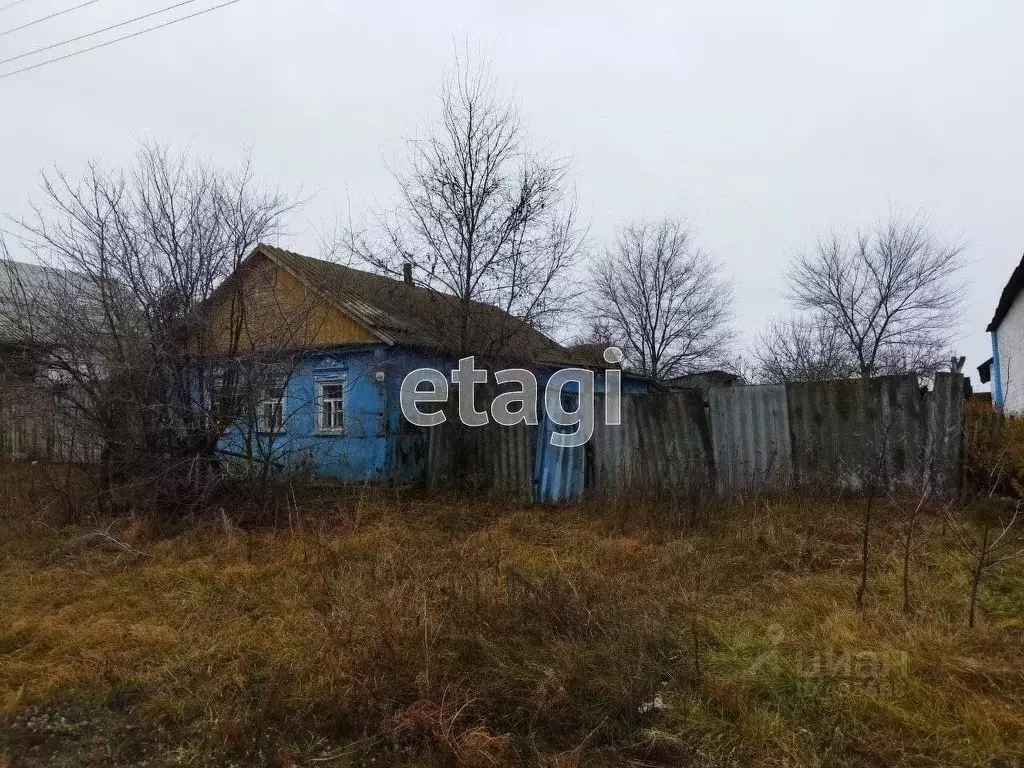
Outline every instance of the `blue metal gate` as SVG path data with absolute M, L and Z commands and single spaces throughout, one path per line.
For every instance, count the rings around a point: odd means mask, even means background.
M 564 448 L 551 445 L 551 435 L 556 432 L 565 433 L 572 433 L 578 427 L 557 425 L 548 418 L 545 412 L 537 433 L 539 442 L 536 452 L 535 482 L 537 486 L 535 496 L 536 500 L 543 503 L 553 503 L 577 501 L 583 497 L 585 480 L 585 447 Z M 563 391 L 561 395 L 562 407 L 569 412 L 576 410 L 579 398 L 576 392 Z

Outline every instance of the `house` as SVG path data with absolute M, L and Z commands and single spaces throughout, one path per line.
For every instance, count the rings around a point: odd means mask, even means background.
M 1021 295 L 1024 285 L 1024 258 L 1015 269 L 1003 290 L 993 318 L 987 329 L 991 336 L 993 357 L 978 368 L 982 383 L 992 382 L 993 398 L 995 406 L 1009 413 L 1024 413 L 1024 300 Z
M 47 438 L 45 426 L 37 416 L 38 407 L 25 405 L 35 401 L 33 384 L 43 353 L 25 340 L 16 315 L 18 295 L 22 286 L 38 284 L 42 276 L 42 269 L 34 265 L 6 260 L 0 268 L 0 457 L 14 459 L 35 458 L 47 452 Z
M 544 334 L 494 306 L 478 303 L 460 304 L 454 297 L 414 284 L 407 269 L 404 280 L 398 280 L 260 244 L 208 300 L 202 324 L 204 363 L 211 371 L 242 359 L 258 373 L 252 407 L 233 407 L 218 446 L 220 453 L 231 458 L 353 481 L 418 479 L 425 468 L 427 439 L 424 430 L 411 425 L 401 416 L 400 387 L 408 372 L 430 367 L 449 375 L 461 357 L 471 353 L 495 367 L 526 367 L 543 383 L 557 368 L 582 366 L 569 351 Z M 624 376 L 623 391 L 645 391 L 645 380 Z M 220 396 L 216 383 L 206 397 L 214 403 Z M 596 389 L 602 388 L 601 370 L 596 370 Z
M 59 341 L 46 332 L 48 321 L 65 317 L 70 295 L 89 295 L 82 275 L 63 270 L 11 260 L 1 260 L 0 265 L 0 459 L 47 459 L 66 462 L 93 462 L 98 454 L 98 447 L 67 402 L 68 386 L 51 368 L 52 355 Z

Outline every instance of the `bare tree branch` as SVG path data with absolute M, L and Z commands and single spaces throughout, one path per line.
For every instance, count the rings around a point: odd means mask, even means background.
M 946 243 L 930 233 L 922 219 L 890 215 L 889 220 L 847 241 L 835 235 L 819 241 L 815 250 L 797 256 L 786 272 L 791 296 L 799 309 L 822 314 L 841 335 L 859 373 L 863 376 L 912 372 L 932 374 L 951 358 L 948 345 L 961 313 L 962 287 L 956 279 L 963 264 L 963 246 Z
M 666 219 L 656 223 L 635 223 L 627 225 L 620 233 L 616 243 L 595 266 L 592 273 L 592 320 L 607 329 L 611 336 L 622 339 L 627 360 L 636 371 L 656 379 L 666 379 L 712 365 L 723 365 L 730 348 L 732 292 L 731 285 L 722 279 L 720 266 L 694 245 L 690 232 L 681 220 Z
M 293 336 L 304 327 L 293 315 L 245 311 L 253 297 L 242 294 L 241 281 L 225 283 L 259 242 L 280 235 L 283 217 L 294 205 L 278 191 L 259 187 L 248 162 L 228 173 L 153 145 L 142 145 L 131 170 L 109 172 L 92 163 L 78 182 L 59 170 L 42 177 L 42 202 L 34 207 L 34 217 L 22 223 L 23 243 L 41 267 L 30 269 L 7 262 L 6 281 L 0 281 L 0 318 L 9 333 L 29 348 L 37 361 L 39 385 L 46 385 L 80 426 L 101 447 L 104 484 L 117 474 L 149 476 L 188 464 L 198 454 L 212 462 L 225 423 L 236 415 L 242 389 L 256 397 L 255 372 L 270 371 L 269 355 L 254 355 L 253 336 L 273 338 L 276 350 L 302 346 Z M 222 284 L 230 309 L 226 323 L 210 324 L 208 300 Z M 212 390 L 229 386 L 239 389 L 230 396 L 209 397 Z
M 344 235 L 344 249 L 352 257 L 385 274 L 401 277 L 406 264 L 411 265 L 413 280 L 437 293 L 436 331 L 447 332 L 446 346 L 458 352 L 497 356 L 505 354 L 524 325 L 549 328 L 572 294 L 564 278 L 578 257 L 581 241 L 574 199 L 566 191 L 568 162 L 545 159 L 528 148 L 524 127 L 514 104 L 500 93 L 487 68 L 462 61 L 443 85 L 440 114 L 422 139 L 410 140 L 408 163 L 392 171 L 402 192 L 398 209 L 378 216 L 376 227 L 366 234 L 350 228 Z M 497 307 L 512 315 L 504 319 L 486 307 Z
M 759 336 L 755 355 L 758 380 L 767 383 L 779 383 L 846 378 L 857 371 L 844 336 L 828 316 L 821 314 L 809 314 L 797 317 L 773 319 L 765 332 Z

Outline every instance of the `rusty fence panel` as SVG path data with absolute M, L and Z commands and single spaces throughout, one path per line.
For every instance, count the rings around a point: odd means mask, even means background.
M 919 487 L 923 469 L 924 448 L 927 437 L 925 402 L 916 375 L 789 384 L 788 389 L 795 483 L 800 487 L 864 492 L 873 484 L 894 488 L 913 489 Z
M 622 397 L 621 426 L 605 424 L 605 401 L 603 395 L 598 395 L 595 406 L 595 433 L 587 448 L 588 489 L 599 497 L 635 497 L 639 495 L 693 495 L 704 492 L 712 485 L 711 435 L 702 394 L 696 390 L 663 394 L 627 394 Z
M 792 486 L 792 450 L 787 391 L 784 385 L 713 388 L 708 393 L 718 494 L 725 496 L 749 492 L 783 492 Z
M 444 424 L 429 430 L 426 469 L 427 487 L 433 489 L 452 489 L 473 491 L 491 497 L 528 502 L 534 499 L 534 459 L 538 428 L 523 423 L 512 427 L 503 427 L 493 422 L 483 427 L 467 428 L 450 417 Z
M 846 380 L 623 395 L 620 426 L 605 424 L 605 396 L 598 394 L 595 403 L 595 433 L 583 449 L 555 450 L 546 444 L 552 430 L 533 426 L 464 428 L 451 418 L 441 427 L 430 430 L 426 471 L 428 487 L 459 487 L 523 501 L 572 502 L 587 494 L 601 498 L 687 497 L 710 492 L 726 497 L 750 492 L 780 494 L 792 489 L 863 492 L 874 485 L 895 489 L 951 494 L 959 487 L 963 450 L 963 378 L 957 374 L 938 374 L 932 392 L 923 393 L 916 376 L 881 377 L 869 380 Z

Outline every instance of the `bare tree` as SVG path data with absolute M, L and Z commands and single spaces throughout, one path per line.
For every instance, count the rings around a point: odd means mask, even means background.
M 840 333 L 860 375 L 865 376 L 905 372 L 934 373 L 951 357 L 947 347 L 960 316 L 962 289 L 956 278 L 963 264 L 963 246 L 947 243 L 931 233 L 921 218 L 905 218 L 892 214 L 888 220 L 848 241 L 834 235 L 819 241 L 815 250 L 796 256 L 787 273 L 790 295 L 800 310 L 822 313 Z
M 623 342 L 612 323 L 602 319 L 597 319 L 590 322 L 589 326 L 575 337 L 573 344 L 578 346 L 589 345 L 608 347 L 613 346 L 621 346 Z
M 722 365 L 730 348 L 732 286 L 722 278 L 720 265 L 697 247 L 686 224 L 682 220 L 666 219 L 655 223 L 632 223 L 622 229 L 614 246 L 595 264 L 592 275 L 592 314 L 594 322 L 605 324 L 625 345 L 626 359 L 637 372 L 661 380 L 712 365 Z
M 245 311 L 251 297 L 243 295 L 241 281 L 224 283 L 258 242 L 279 234 L 283 216 L 293 205 L 282 193 L 258 187 L 247 164 L 234 172 L 224 172 L 170 153 L 164 146 L 143 145 L 130 172 L 108 172 L 91 163 L 79 182 L 59 171 L 42 179 L 43 198 L 30 220 L 22 221 L 22 243 L 42 267 L 24 280 L 25 270 L 12 270 L 0 300 L 5 323 L 38 354 L 43 379 L 55 385 L 63 405 L 102 449 L 102 486 L 108 492 L 112 476 L 157 470 L 164 472 L 193 462 L 197 456 L 211 461 L 225 424 L 239 414 L 241 393 L 261 390 L 256 374 L 274 369 L 268 357 L 257 354 L 253 336 L 273 337 L 279 349 L 297 346 L 290 328 L 303 328 L 292 315 Z M 228 314 L 216 328 L 206 315 L 207 302 L 217 289 L 230 293 Z
M 755 355 L 757 378 L 766 383 L 782 383 L 798 381 L 815 381 L 848 377 L 856 371 L 845 337 L 829 316 L 818 313 L 814 313 L 803 317 L 781 318 L 773 319 L 765 332 L 760 335 Z
M 870 449 L 867 462 L 854 467 L 854 475 L 863 489 L 865 496 L 865 506 L 861 529 L 861 571 L 856 597 L 858 609 L 862 608 L 868 587 L 869 571 L 870 543 L 874 519 L 873 515 L 879 499 L 879 494 L 887 488 L 890 480 L 886 472 L 889 461 L 889 448 L 892 442 L 892 431 L 895 419 L 877 425 L 874 434 L 865 435 Z
M 544 327 L 565 308 L 569 291 L 564 278 L 579 254 L 580 243 L 574 199 L 566 191 L 568 163 L 547 159 L 529 148 L 523 123 L 512 100 L 503 95 L 486 67 L 460 61 L 443 86 L 439 115 L 424 137 L 410 141 L 408 162 L 392 170 L 402 194 L 397 209 L 379 216 L 369 232 L 346 231 L 343 243 L 351 256 L 385 274 L 407 278 L 434 290 L 436 316 L 429 320 L 435 332 L 446 332 L 445 345 L 457 352 L 499 356 L 508 352 L 525 326 Z M 493 306 L 510 314 L 494 313 Z
M 962 513 L 958 514 L 951 509 L 947 509 L 947 522 L 953 531 L 970 567 L 970 582 L 968 624 L 973 629 L 976 622 L 976 608 L 984 575 L 1006 563 L 1024 558 L 1024 518 L 1021 513 L 1022 502 L 1018 501 L 1011 511 L 997 508 L 993 505 L 987 505 L 978 512 L 981 518 L 979 525 L 970 520 Z
M 901 525 L 901 566 L 902 613 L 909 615 L 912 611 L 911 588 L 911 567 L 914 554 L 928 542 L 933 531 L 929 530 L 926 514 L 930 505 L 936 501 L 941 493 L 940 478 L 942 464 L 937 455 L 936 444 L 933 440 L 926 450 L 922 463 L 922 485 L 917 493 L 896 492 L 894 488 L 889 489 L 890 501 Z

